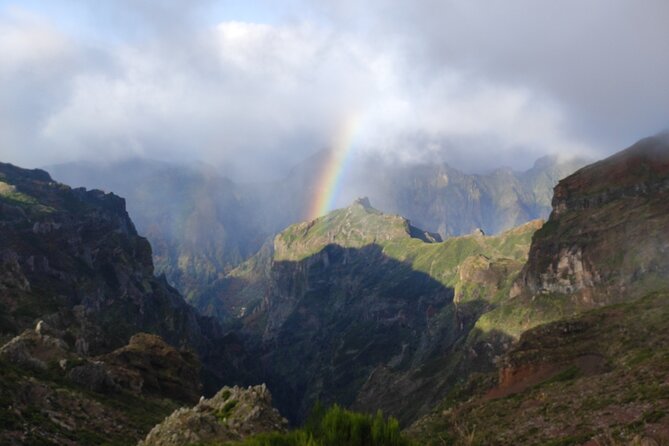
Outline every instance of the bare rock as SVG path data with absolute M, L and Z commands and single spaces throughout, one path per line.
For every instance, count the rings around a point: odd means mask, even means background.
M 145 440 L 140 442 L 139 446 L 174 446 L 202 442 L 216 442 L 238 441 L 255 434 L 274 431 L 285 432 L 287 428 L 288 423 L 271 404 L 271 394 L 263 383 L 262 385 L 245 388 L 237 387 L 225 387 L 210 399 L 201 399 L 199 403 L 191 409 L 183 408 L 179 409 L 150 431 Z

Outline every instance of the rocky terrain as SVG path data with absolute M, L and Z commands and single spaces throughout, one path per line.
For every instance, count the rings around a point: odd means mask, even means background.
M 559 182 L 555 189 L 552 214 L 547 223 L 535 237 L 527 266 L 524 270 L 519 284 L 523 292 L 531 294 L 574 294 L 583 302 L 608 303 L 627 299 L 664 287 L 669 271 L 669 200 L 669 145 L 664 137 L 644 139 L 633 146 L 607 159 L 588 166 Z
M 669 142 L 665 135 L 645 139 L 611 157 L 588 166 L 561 181 L 556 187 L 552 213 L 544 226 L 534 235 L 528 259 L 504 307 L 488 314 L 478 324 L 482 330 L 499 329 L 515 336 L 537 324 L 563 318 L 581 311 L 644 296 L 652 292 L 667 289 L 669 240 L 669 203 L 667 199 L 669 175 Z
M 479 320 L 477 327 L 482 331 L 495 329 L 520 338 L 497 362 L 497 373 L 475 375 L 454 389 L 433 414 L 418 421 L 411 428 L 412 434 L 426 444 L 582 444 L 595 445 L 638 444 L 659 445 L 669 443 L 669 399 L 667 375 L 667 323 L 669 276 L 667 272 L 669 173 L 669 138 L 661 135 L 646 139 L 611 157 L 582 169 L 561 181 L 556 188 L 551 219 L 534 235 L 528 260 L 506 300 Z
M 192 352 L 185 350 L 176 350 L 154 335 L 138 334 L 132 337 L 128 345 L 101 356 L 82 355 L 69 343 L 65 333 L 40 320 L 34 329 L 27 329 L 0 348 L 0 443 L 11 445 L 36 444 L 72 445 L 85 444 L 133 444 L 155 424 L 178 405 L 192 403 L 199 398 L 201 387 L 199 377 L 200 363 Z
M 547 222 L 533 221 L 492 236 L 477 228 L 467 235 L 449 238 L 417 228 L 408 219 L 376 210 L 367 198 L 311 221 L 294 224 L 238 266 L 216 275 L 191 301 L 208 316 L 199 315 L 163 277 L 155 277 L 150 244 L 138 234 L 120 197 L 56 184 L 45 171 L 31 171 L 0 163 L 0 442 L 10 444 L 219 444 L 250 440 L 249 444 L 307 444 L 324 432 L 325 427 L 306 427 L 286 434 L 287 422 L 272 407 L 271 389 L 278 410 L 295 424 L 303 421 L 316 402 L 337 403 L 369 414 L 379 409 L 398 418 L 418 444 L 659 445 L 669 442 L 669 393 L 667 389 L 669 264 L 669 139 L 664 134 L 638 142 L 628 150 L 583 168 L 558 183 Z M 334 407 L 323 419 L 386 426 L 382 414 L 372 418 Z M 225 387 L 208 400 L 223 383 L 267 383 L 256 387 Z M 398 421 L 380 429 L 400 442 Z M 276 432 L 255 443 L 254 434 Z
M 125 200 L 112 194 L 71 188 L 56 182 L 44 171 L 23 169 L 0 163 L 0 342 L 1 395 L 4 427 L 0 433 L 0 442 L 12 444 L 66 444 L 97 443 L 104 437 L 122 444 L 134 441 L 178 403 L 193 402 L 208 388 L 219 389 L 224 377 L 234 383 L 238 345 L 233 336 L 224 336 L 216 320 L 199 315 L 163 278 L 155 277 L 150 244 L 139 236 L 125 209 Z
M 209 399 L 202 399 L 192 408 L 180 408 L 151 430 L 144 441 L 139 442 L 139 446 L 180 446 L 198 444 L 208 444 L 238 441 L 253 435 L 265 432 L 286 432 L 288 423 L 273 406 L 270 393 L 265 385 L 244 388 L 234 387 L 224 387 L 216 395 Z
M 272 389 L 278 409 L 292 420 L 302 420 L 317 399 L 326 404 L 337 402 L 366 411 L 380 409 L 405 421 L 430 408 L 457 373 L 461 345 L 468 337 L 478 316 L 494 305 L 496 297 L 507 294 L 513 278 L 524 262 L 532 235 L 541 222 L 533 222 L 497 236 L 486 236 L 480 231 L 471 235 L 440 241 L 439 236 L 419 230 L 402 217 L 384 214 L 372 207 L 368 200 L 362 198 L 346 208 L 332 212 L 316 220 L 292 226 L 275 237 L 273 249 L 260 253 L 213 287 L 198 307 L 209 309 L 231 328 L 237 330 L 248 352 L 261 360 L 260 378 Z M 472 362 L 463 367 L 491 367 L 490 359 L 483 352 L 476 365 Z M 439 373 L 446 364 L 452 372 Z
M 500 360 L 498 374 L 479 375 L 457 388 L 437 408 L 434 413 L 421 419 L 409 429 L 410 435 L 422 444 L 433 445 L 451 444 L 530 445 L 562 444 L 569 445 L 661 445 L 669 443 L 669 385 L 667 378 L 669 352 L 668 348 L 669 294 L 654 293 L 633 302 L 600 308 L 573 318 L 540 326 L 524 333 L 516 346 Z

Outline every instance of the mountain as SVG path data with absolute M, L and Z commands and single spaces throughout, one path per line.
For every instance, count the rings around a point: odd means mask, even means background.
M 446 238 L 417 227 L 407 218 L 378 211 L 366 197 L 316 219 L 291 225 L 262 246 L 254 256 L 214 278 L 190 300 L 210 317 L 198 315 L 164 279 L 155 277 L 149 243 L 138 235 L 121 199 L 113 194 L 70 188 L 53 181 L 47 173 L 0 164 L 0 334 L 0 440 L 4 443 L 88 444 L 109 441 L 124 444 L 144 438 L 150 427 L 172 412 L 146 439 L 147 444 L 244 438 L 255 431 L 284 430 L 284 422 L 269 404 L 269 388 L 278 409 L 294 423 L 304 420 L 314 403 L 337 404 L 369 413 L 379 409 L 398 418 L 418 444 L 663 444 L 669 442 L 668 333 L 669 251 L 669 135 L 660 135 L 644 140 L 611 157 L 580 169 L 557 184 L 548 222 L 533 221 L 492 236 L 477 228 L 466 235 Z M 172 410 L 227 382 L 262 382 L 268 387 L 225 389 L 191 409 Z M 257 439 L 303 439 L 309 429 Z M 343 415 L 341 408 L 333 407 L 332 417 Z M 342 420 L 363 419 L 349 412 Z
M 454 377 L 437 366 L 447 362 L 455 369 L 461 348 L 479 315 L 495 305 L 496 297 L 507 295 L 514 275 L 519 272 L 526 257 L 531 235 L 541 223 L 533 222 L 497 236 L 486 236 L 481 232 L 441 241 L 439 236 L 417 229 L 402 217 L 385 214 L 373 208 L 367 199 L 358 199 L 349 207 L 334 211 L 313 221 L 293 225 L 276 236 L 273 243 L 213 286 L 195 305 L 217 316 L 243 339 L 246 352 L 261 359 L 261 376 L 271 389 L 279 411 L 294 421 L 303 419 L 317 399 L 325 404 L 335 402 L 366 411 L 381 409 L 406 421 L 429 409 L 431 402 L 438 400 Z M 414 395 L 413 402 L 407 401 L 406 395 Z
M 164 278 L 154 276 L 151 248 L 147 240 L 139 236 L 125 209 L 123 198 L 96 190 L 74 189 L 56 182 L 44 171 L 23 169 L 0 162 L 0 344 L 0 395 L 3 426 L 0 442 L 12 444 L 38 443 L 56 444 L 99 443 L 104 436 L 121 442 L 134 441 L 177 403 L 195 401 L 203 391 L 217 390 L 224 381 L 234 382 L 237 376 L 234 350 L 239 348 L 233 336 L 224 336 L 216 320 L 199 315 Z
M 271 233 L 263 229 L 256 221 L 256 211 L 244 197 L 244 191 L 236 184 L 215 172 L 213 168 L 202 165 L 176 165 L 155 161 L 134 159 L 107 165 L 88 163 L 74 163 L 48 167 L 55 177 L 67 183 L 111 191 L 124 196 L 127 202 L 129 212 L 141 233 L 145 235 L 152 245 L 155 265 L 158 272 L 165 275 L 170 283 L 190 299 L 202 288 L 256 252 Z
M 551 217 L 533 237 L 528 260 L 514 284 L 508 298 L 478 321 L 478 330 L 498 330 L 518 340 L 498 359 L 496 373 L 473 376 L 454 389 L 432 414 L 416 422 L 410 430 L 423 444 L 598 444 L 665 444 L 669 442 L 669 386 L 666 379 L 669 344 L 666 338 L 669 309 L 669 270 L 667 260 L 669 246 L 669 135 L 659 135 L 641 141 L 614 156 L 585 167 L 560 182 L 555 189 Z
M 486 315 L 481 322 L 481 327 L 495 327 L 517 335 L 534 325 L 558 319 L 583 310 L 624 301 L 666 289 L 669 270 L 667 255 L 669 251 L 669 205 L 667 199 L 669 175 L 669 143 L 665 135 L 645 139 L 611 157 L 588 166 L 559 182 L 555 189 L 552 212 L 547 222 L 534 236 L 527 263 L 512 290 L 511 297 L 504 309 Z
M 222 176 L 213 168 L 201 165 L 180 165 L 138 159 L 109 164 L 73 163 L 48 167 L 55 177 L 67 183 L 111 191 L 126 197 L 129 211 L 139 230 L 152 244 L 157 272 L 165 274 L 169 282 L 183 293 L 189 301 L 195 301 L 204 290 L 255 253 L 275 235 L 287 227 L 303 220 L 308 213 L 328 158 L 327 152 L 318 152 L 291 170 L 282 180 L 236 183 Z M 488 234 L 496 234 L 531 220 L 548 217 L 552 189 L 558 180 L 584 164 L 583 160 L 562 161 L 556 158 L 541 158 L 525 173 L 502 169 L 486 174 L 466 174 L 445 164 L 426 164 L 405 166 L 389 165 L 374 159 L 352 166 L 344 186 L 343 195 L 368 195 L 381 210 L 405 216 L 422 228 L 445 237 L 469 234 L 478 227 Z
M 587 163 L 582 157 L 562 160 L 556 157 L 545 157 L 536 161 L 530 170 L 517 172 L 507 168 L 501 168 L 486 174 L 467 174 L 446 164 L 425 164 L 393 167 L 388 170 L 369 168 L 365 173 L 365 183 L 370 189 L 366 192 L 381 209 L 405 216 L 421 227 L 438 233 L 443 237 L 456 236 L 470 233 L 480 227 L 486 234 L 496 234 L 534 219 L 545 219 L 550 211 L 552 189 L 558 181 Z

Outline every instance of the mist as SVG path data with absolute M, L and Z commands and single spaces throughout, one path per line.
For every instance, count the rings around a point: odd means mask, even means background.
M 50 2 L 0 2 L 0 155 L 2 160 L 32 168 L 75 161 L 115 162 L 132 158 L 208 164 L 236 181 L 249 182 L 284 178 L 292 167 L 336 142 L 341 122 L 355 116 L 356 130 L 350 141 L 355 159 L 381 159 L 388 163 L 447 162 L 467 172 L 484 172 L 503 165 L 522 170 L 529 168 L 537 158 L 547 155 L 602 157 L 669 126 L 669 54 L 667 50 L 669 9 L 665 2 L 568 2 L 559 4 L 524 1 L 500 4 L 421 1 L 408 6 L 402 2 L 286 2 L 281 9 L 269 2 L 102 1 L 91 5 L 76 0 Z

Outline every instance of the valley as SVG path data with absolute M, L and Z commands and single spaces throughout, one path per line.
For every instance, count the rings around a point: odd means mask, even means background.
M 418 444 L 618 444 L 635 441 L 669 442 L 666 355 L 669 230 L 669 140 L 660 134 L 565 177 L 555 187 L 550 214 L 545 222 L 509 209 L 486 219 L 493 233 L 462 223 L 457 236 L 439 227 L 420 228 L 407 218 L 377 209 L 373 199 L 361 198 L 315 219 L 272 230 L 246 211 L 241 196 L 231 191 L 230 202 L 212 202 L 164 215 L 166 222 L 185 214 L 197 219 L 213 205 L 219 213 L 196 224 L 213 224 L 224 232 L 189 229 L 195 235 L 187 249 L 195 252 L 236 224 L 249 231 L 251 244 L 233 235 L 221 236 L 221 244 L 204 254 L 213 274 L 202 276 L 199 268 L 163 269 L 157 277 L 154 268 L 174 246 L 155 253 L 129 217 L 124 200 L 114 194 L 62 185 L 45 172 L 0 164 L 0 260 L 1 337 L 0 362 L 3 429 L 0 438 L 6 444 L 54 444 L 133 444 L 146 437 L 145 444 L 210 444 L 275 437 L 298 444 L 322 433 L 309 421 L 314 407 L 344 407 L 365 414 L 384 413 L 378 420 L 406 441 Z M 378 422 L 335 408 L 317 423 L 334 418 L 365 423 Z M 193 290 L 183 297 L 165 278 Z M 211 186 L 190 172 L 193 189 Z M 147 211 L 141 218 L 144 225 L 157 215 Z M 181 238 L 184 228 L 175 228 L 169 237 Z M 198 403 L 195 409 L 173 410 Z

